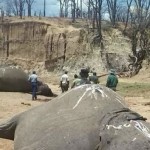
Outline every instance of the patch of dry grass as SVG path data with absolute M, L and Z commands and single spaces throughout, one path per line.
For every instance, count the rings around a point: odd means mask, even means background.
M 120 82 L 118 85 L 118 93 L 124 96 L 135 97 L 141 97 L 150 98 L 150 84 L 148 83 L 130 83 Z

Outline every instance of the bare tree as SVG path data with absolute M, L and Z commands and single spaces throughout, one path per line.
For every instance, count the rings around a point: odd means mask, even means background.
M 59 3 L 60 9 L 60 17 L 63 17 L 64 15 L 63 8 L 64 10 L 64 3 L 65 5 L 64 0 L 58 0 L 60 4 Z
M 80 0 L 80 9 L 81 13 L 80 11 L 81 15 L 80 13 L 82 19 L 83 15 L 83 9 L 82 11 L 83 7 L 83 0 Z
M 99 38 L 101 45 L 102 43 L 102 31 L 101 27 L 102 15 L 102 8 L 103 0 L 89 0 L 91 1 L 87 1 L 91 3 L 89 4 L 88 5 L 89 8 L 90 5 L 90 12 L 89 9 L 88 7 L 88 13 L 89 12 L 90 14 L 92 10 L 93 13 L 92 14 L 92 25 L 93 31 L 96 27 L 98 35 L 96 38 Z
M 72 22 L 75 22 L 76 16 L 76 5 L 75 0 L 72 0 L 71 4 L 72 6 Z
M 44 0 L 44 18 L 46 15 L 46 0 Z
M 22 20 L 24 10 L 25 0 L 18 0 L 19 8 L 19 15 Z
M 25 0 L 6 0 L 5 2 L 6 6 L 6 10 L 7 14 L 11 14 L 12 13 L 16 16 L 20 16 L 20 18 L 22 18 L 24 10 Z
M 68 13 L 69 5 L 69 0 L 64 0 L 65 5 L 64 3 L 65 8 L 63 9 L 65 9 L 64 12 L 64 16 L 67 17 L 68 17 Z
M 60 17 L 68 17 L 68 12 L 69 14 L 68 10 L 69 12 L 69 3 L 71 2 L 72 4 L 73 0 L 58 0 L 60 4 L 59 3 L 60 7 Z M 71 8 L 71 10 L 72 10 L 72 9 Z
M 142 64 L 143 60 L 147 57 L 150 61 L 150 39 L 149 41 L 150 35 L 150 1 L 144 0 L 133 0 L 132 5 L 132 9 L 129 10 L 128 21 L 127 23 L 129 24 L 127 29 L 127 25 L 124 26 L 126 26 L 125 30 L 126 29 L 131 39 L 132 47 L 132 49 L 133 57 L 137 58 L 136 59 L 136 63 L 133 64 L 132 67 L 135 73 L 133 74 L 137 74 L 142 67 Z M 128 7 L 130 5 L 129 3 Z
M 26 2 L 28 9 L 28 16 L 31 16 L 31 8 L 33 4 L 35 1 L 36 0 L 26 0 Z
M 112 25 L 115 26 L 116 24 L 116 18 L 117 8 L 117 4 L 118 0 L 107 0 L 108 10 L 109 15 Z
M 11 12 L 16 16 L 20 16 L 20 18 L 22 18 L 24 9 L 25 1 L 26 0 L 6 0 L 5 2 L 7 11 L 6 9 L 6 11 L 10 13 Z
M 127 14 L 126 18 L 125 29 L 124 29 L 125 31 L 128 25 L 129 17 L 131 7 L 133 0 L 127 0 Z
M 126 22 L 126 18 L 127 14 L 126 16 L 127 8 L 126 7 L 120 6 L 121 7 L 117 7 L 116 20 L 116 22 L 121 22 L 125 23 Z
M 19 9 L 17 0 L 7 0 L 5 1 L 6 7 L 6 12 L 9 14 L 13 13 L 16 17 L 17 16 L 19 15 Z

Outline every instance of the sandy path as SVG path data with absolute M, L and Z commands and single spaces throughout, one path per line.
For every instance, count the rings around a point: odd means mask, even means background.
M 11 117 L 18 113 L 22 112 L 31 108 L 39 105 L 43 103 L 45 103 L 45 101 L 52 99 L 42 96 L 38 96 L 38 101 L 31 101 L 31 95 L 22 93 L 18 93 L 0 92 L 0 121 L 2 121 Z M 125 99 L 127 103 L 128 103 L 130 108 L 136 111 L 148 118 L 148 121 L 150 121 L 150 106 L 149 108 L 150 103 L 148 103 L 149 101 L 149 99 L 145 99 L 142 97 L 126 97 Z M 0 139 L 0 150 L 13 150 L 13 141 L 6 140 L 2 139 Z M 51 87 L 55 93 L 60 94 L 60 90 L 58 87 L 58 85 L 51 85 Z

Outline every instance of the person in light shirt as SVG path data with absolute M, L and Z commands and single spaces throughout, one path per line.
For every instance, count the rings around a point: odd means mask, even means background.
M 37 77 L 39 76 L 37 76 L 35 71 L 33 71 L 33 72 L 29 77 L 28 81 L 31 83 L 32 89 L 32 100 L 36 100 L 37 98 L 36 91 L 37 93 Z
M 65 73 L 61 76 L 60 85 L 62 92 L 63 93 L 66 91 L 68 91 L 69 85 L 69 78 L 67 74 L 69 72 L 65 71 Z

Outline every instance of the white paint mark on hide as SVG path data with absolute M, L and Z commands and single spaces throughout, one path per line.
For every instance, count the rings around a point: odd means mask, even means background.
M 120 99 L 116 97 L 115 100 L 117 100 L 122 106 L 126 107 L 121 101 Z
M 124 128 L 128 128 L 131 127 L 131 124 L 123 124 L 125 125 L 120 125 L 116 126 L 112 125 L 106 125 L 107 129 L 110 130 L 108 129 L 113 128 L 119 130 Z
M 100 92 L 101 92 L 103 98 L 106 97 L 108 97 L 104 92 L 103 90 L 99 89 L 97 90 Z
M 97 101 L 97 95 L 94 88 L 92 90 L 92 94 Z
M 106 125 L 107 129 L 109 130 L 110 128 L 119 129 L 117 130 L 122 129 L 122 125 L 117 126 L 111 125 Z
M 86 85 L 87 86 L 86 90 L 83 94 L 79 99 L 75 106 L 72 108 L 75 109 L 77 107 L 82 100 L 85 95 L 86 95 L 88 91 L 91 91 L 88 96 L 91 96 L 91 98 L 95 97 L 94 98 L 96 101 L 98 99 L 97 94 L 97 92 L 100 92 L 103 98 L 108 97 L 102 89 L 99 88 L 101 87 L 93 85 L 89 87 Z
M 132 142 L 134 142 L 136 139 L 137 138 L 133 138 Z
M 88 86 L 86 85 L 83 85 L 76 87 L 71 90 L 83 89 L 85 87 L 83 86 Z M 59 99 L 63 97 L 71 91 L 67 91 L 69 92 L 66 92 L 59 97 Z
M 100 108 L 96 106 L 97 107 L 93 107 L 96 109 Z
M 85 87 L 87 87 L 87 84 L 83 84 L 83 85 L 78 86 L 74 88 L 73 89 L 73 90 L 82 89 Z
M 127 127 L 131 127 L 131 124 L 124 124 L 124 127 L 129 128 Z
M 97 99 L 97 92 L 100 92 L 103 98 L 106 97 L 108 97 L 108 95 L 106 95 L 104 91 L 98 86 L 93 85 L 92 88 L 92 94 L 93 94 L 95 99 Z
M 93 96 L 96 101 L 97 99 L 97 95 L 94 88 L 93 89 L 93 85 L 91 88 L 91 92 L 87 95 L 91 97 L 92 100 Z
M 79 99 L 73 108 L 74 109 L 77 107 L 82 100 L 84 96 L 85 96 L 87 92 L 91 90 L 91 88 L 87 88 L 85 92 L 83 94 Z
M 131 121 L 129 122 L 134 123 L 134 127 L 143 134 L 147 137 L 150 138 L 150 131 L 148 127 L 147 127 L 141 122 L 131 120 Z

